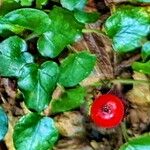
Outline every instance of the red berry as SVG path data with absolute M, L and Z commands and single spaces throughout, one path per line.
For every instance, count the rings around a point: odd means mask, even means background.
M 122 101 L 117 96 L 109 94 L 104 94 L 106 95 L 102 95 L 95 99 L 91 107 L 91 111 L 90 114 L 91 118 L 96 125 L 101 127 L 108 128 L 112 128 L 120 124 L 124 116 L 124 105 Z

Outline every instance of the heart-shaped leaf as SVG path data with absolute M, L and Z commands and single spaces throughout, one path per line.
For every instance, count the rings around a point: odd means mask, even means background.
M 133 138 L 123 145 L 121 147 L 119 150 L 146 150 L 150 149 L 150 134 L 144 134 L 146 135 L 142 135 L 138 137 L 134 138 Z
M 71 87 L 76 85 L 89 75 L 93 69 L 96 61 L 96 57 L 93 55 L 85 51 L 78 53 L 69 55 L 69 56 L 62 61 L 60 67 L 60 74 L 59 83 L 65 87 Z
M 146 60 L 150 57 L 150 42 L 146 42 L 143 46 L 142 49 L 142 53 L 141 51 L 142 57 L 145 61 Z
M 22 39 L 16 36 L 14 36 L 7 39 L 0 43 L 0 75 L 3 76 L 12 77 L 10 76 L 18 77 L 20 73 L 20 69 L 27 63 L 31 63 L 33 62 L 33 58 L 30 54 L 26 52 L 27 48 L 26 42 Z
M 41 54 L 41 55 L 53 58 L 59 55 L 66 45 L 71 44 L 76 41 L 80 38 L 82 34 L 82 30 L 84 26 L 84 25 L 78 22 L 77 21 L 74 16 L 73 14 L 74 13 L 59 7 L 54 7 L 52 11 L 50 12 L 49 16 L 52 21 L 48 32 L 45 33 L 39 38 L 37 46 L 39 51 Z
M 8 118 L 6 114 L 2 108 L 0 106 L 0 140 L 2 140 L 7 132 L 8 130 Z
M 76 10 L 74 14 L 75 17 L 79 22 L 84 23 L 90 23 L 94 22 L 98 20 L 100 15 L 98 12 L 86 12 L 78 10 Z
M 70 10 L 74 10 L 77 9 L 82 10 L 85 6 L 87 2 L 87 0 L 60 0 L 61 4 L 64 8 L 66 8 Z
M 27 115 L 22 117 L 15 126 L 14 130 L 13 139 L 16 150 L 46 150 L 51 149 L 58 138 L 58 131 L 56 127 L 55 126 L 54 122 L 51 118 L 47 117 L 43 117 L 35 113 L 31 113 Z
M 51 96 L 54 89 L 55 88 L 59 73 L 59 69 L 57 64 L 53 62 L 49 61 L 44 63 L 40 66 L 39 68 L 37 64 L 28 64 L 22 68 L 20 77 L 18 81 L 18 85 L 21 90 L 23 94 L 25 99 L 25 103 L 29 109 L 34 110 L 38 112 L 40 112 L 45 109 L 48 105 L 51 99 Z
M 53 99 L 51 102 L 51 109 L 52 113 L 58 113 L 68 111 L 72 109 L 78 108 L 84 101 L 84 98 L 86 94 L 85 88 L 81 87 L 78 87 L 74 89 L 70 89 L 64 92 L 59 99 Z
M 150 74 L 150 60 L 144 63 L 138 62 L 134 62 L 132 66 L 132 68 L 136 71 L 146 74 Z
M 40 34 L 44 32 L 48 29 L 51 22 L 51 21 L 48 15 L 44 12 L 43 11 L 31 8 L 21 8 L 23 9 L 18 9 L 11 12 L 7 14 L 2 18 L 1 19 L 5 24 L 6 27 L 4 28 L 11 30 L 6 26 L 11 26 L 11 28 L 15 28 L 17 30 L 21 28 L 23 29 L 27 29 L 32 31 L 38 34 Z M 11 31 L 14 32 L 14 31 L 15 30 Z
M 137 48 L 142 46 L 143 44 L 147 39 L 146 38 L 150 31 L 150 16 L 148 11 L 150 8 L 150 7 L 143 8 L 145 7 L 129 6 L 130 5 L 124 6 L 125 5 L 118 7 L 114 13 L 108 18 L 105 24 L 105 30 L 109 37 L 113 39 L 113 45 L 115 50 L 121 53 L 128 52 L 135 50 Z

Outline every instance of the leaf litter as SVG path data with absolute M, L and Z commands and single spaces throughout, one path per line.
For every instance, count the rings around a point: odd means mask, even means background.
M 132 78 L 135 80 L 142 80 L 149 82 L 150 78 L 149 75 L 145 75 L 141 73 L 129 71 L 133 62 L 141 59 L 140 53 L 132 54 L 128 54 L 124 56 L 119 55 L 114 52 L 112 46 L 112 41 L 107 38 L 107 37 L 93 33 L 88 34 L 86 33 L 83 39 L 75 45 L 71 45 L 75 50 L 79 51 L 86 48 L 92 52 L 90 53 L 96 54 L 97 58 L 97 63 L 95 68 L 91 75 L 80 84 L 88 88 L 88 94 L 85 99 L 86 105 L 90 105 L 93 100 L 95 95 L 111 92 L 121 96 L 126 100 L 126 105 L 129 106 L 127 110 L 125 115 L 127 116 L 124 120 L 126 127 L 127 132 L 129 136 L 136 136 L 140 135 L 149 131 L 150 122 L 149 115 L 150 117 L 150 112 L 149 108 L 150 104 L 150 84 L 136 83 L 131 86 L 125 86 L 118 83 L 115 86 L 109 83 L 109 81 L 123 76 L 123 77 Z M 56 114 L 55 119 L 56 125 L 60 131 L 61 138 L 53 148 L 55 150 L 116 150 L 120 149 L 119 148 L 125 141 L 121 126 L 119 126 L 113 129 L 103 129 L 98 127 L 91 123 L 90 119 L 84 111 L 81 105 L 81 108 L 75 111 L 66 112 L 61 114 Z M 6 78 L 0 78 L 0 102 L 4 108 L 6 108 L 9 119 L 9 130 L 4 140 L 8 150 L 14 150 L 13 145 L 13 141 L 9 138 L 12 136 L 13 130 L 14 125 L 17 120 L 27 112 L 22 110 L 27 110 L 22 102 L 22 94 L 21 96 L 18 89 L 17 89 L 15 80 Z M 89 0 L 88 6 L 86 9 L 90 10 L 94 9 L 97 10 L 102 9 L 95 4 L 93 0 Z M 102 20 L 97 22 L 86 27 L 89 29 L 94 29 L 100 28 L 103 24 Z M 128 2 L 128 0 L 104 0 L 107 5 L 125 2 Z M 55 92 L 53 96 L 58 97 L 60 96 L 62 91 L 58 88 Z M 102 18 L 106 19 L 109 15 L 102 12 Z M 95 84 L 102 80 L 103 85 L 102 87 Z M 50 115 L 50 110 L 48 110 L 47 115 Z M 2 144 L 0 144 L 0 148 L 3 149 Z M 94 85 L 94 87 L 90 85 Z

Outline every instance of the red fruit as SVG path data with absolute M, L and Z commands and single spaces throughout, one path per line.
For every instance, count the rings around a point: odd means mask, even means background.
M 117 96 L 109 94 L 104 94 L 106 95 L 102 95 L 95 99 L 91 107 L 91 111 L 90 114 L 91 118 L 96 125 L 105 128 L 112 128 L 120 124 L 124 116 L 124 105 L 122 101 Z

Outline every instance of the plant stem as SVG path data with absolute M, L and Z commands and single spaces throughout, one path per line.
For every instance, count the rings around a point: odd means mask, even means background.
M 93 29 L 83 29 L 82 32 L 85 33 L 96 33 L 98 35 L 106 36 L 105 33 L 99 30 Z
M 150 81 L 148 80 L 141 80 L 127 79 L 112 79 L 114 80 L 110 80 L 110 82 L 115 83 L 129 84 L 150 84 Z
M 35 38 L 39 36 L 40 35 L 34 34 L 36 33 L 32 33 L 26 37 L 25 40 L 26 41 L 28 41 Z
M 108 82 L 118 84 L 116 83 L 129 84 L 150 84 L 150 80 L 141 80 L 127 79 L 112 79 L 110 80 L 100 80 L 100 82 Z
M 126 127 L 125 122 L 122 122 L 121 124 L 121 128 L 123 136 L 126 142 L 130 141 L 129 140 L 129 136 L 128 136 Z

